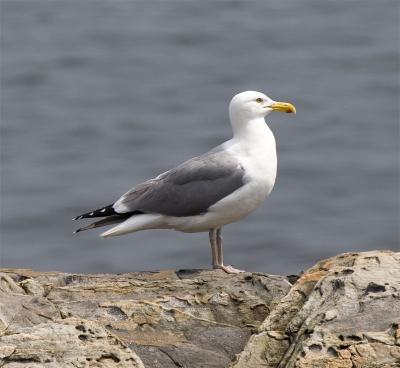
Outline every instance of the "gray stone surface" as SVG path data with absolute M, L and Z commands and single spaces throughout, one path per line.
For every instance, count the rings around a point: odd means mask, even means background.
M 227 275 L 222 270 L 208 271 L 169 271 L 134 273 L 119 275 L 77 275 L 52 272 L 36 272 L 28 270 L 4 270 L 0 274 L 0 366 L 11 367 L 183 367 L 225 367 L 243 348 L 251 334 L 264 320 L 273 304 L 286 295 L 291 286 L 285 277 L 246 273 L 238 275 Z
M 117 275 L 89 275 L 10 269 L 0 270 L 0 367 L 14 368 L 31 367 L 107 367 L 196 368 L 200 367 L 263 368 L 400 368 L 400 254 L 388 251 L 343 254 L 318 263 L 299 277 L 290 277 L 292 286 L 286 277 L 254 273 L 227 275 L 220 270 L 210 271 L 176 271 L 140 272 Z
M 230 366 L 236 368 L 252 367 L 297 368 L 383 368 L 400 367 L 400 253 L 380 251 L 380 252 L 353 253 L 343 254 L 320 262 L 302 275 L 289 292 L 271 312 L 254 335 L 250 339 L 244 350 Z

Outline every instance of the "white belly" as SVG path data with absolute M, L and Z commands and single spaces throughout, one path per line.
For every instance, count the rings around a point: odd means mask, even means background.
M 184 232 L 201 232 L 210 230 L 212 228 L 218 228 L 241 219 L 245 217 L 258 208 L 267 197 L 272 190 L 272 186 L 266 186 L 256 182 L 249 183 L 218 202 L 209 209 L 207 213 L 201 215 L 186 217 L 169 217 L 165 216 L 165 220 L 169 227 Z

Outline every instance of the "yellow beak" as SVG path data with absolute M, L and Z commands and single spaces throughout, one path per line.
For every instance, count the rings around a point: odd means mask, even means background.
M 267 107 L 270 108 L 273 110 L 279 111 L 287 113 L 292 113 L 296 114 L 296 109 L 294 105 L 290 103 L 284 102 L 276 102 L 271 105 Z

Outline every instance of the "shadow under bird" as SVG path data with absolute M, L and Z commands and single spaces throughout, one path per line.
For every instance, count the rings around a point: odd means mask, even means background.
M 224 225 L 240 220 L 258 208 L 271 192 L 275 183 L 277 168 L 276 145 L 274 135 L 263 118 L 273 111 L 296 113 L 295 107 L 290 103 L 274 101 L 264 94 L 254 91 L 247 91 L 235 95 L 230 102 L 229 109 L 230 121 L 234 136 L 229 140 L 200 156 L 191 159 L 174 168 L 136 186 L 124 194 L 113 204 L 77 216 L 74 220 L 104 217 L 102 219 L 75 231 L 76 232 L 113 224 L 117 225 L 102 233 L 101 237 L 117 236 L 148 229 L 173 229 L 184 232 L 208 232 L 212 251 L 212 265 L 229 273 L 244 272 L 229 265 L 224 265 L 223 259 L 221 230 Z

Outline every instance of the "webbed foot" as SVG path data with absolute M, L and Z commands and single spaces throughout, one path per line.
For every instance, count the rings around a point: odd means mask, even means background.
M 216 269 L 222 269 L 224 271 L 229 274 L 236 274 L 246 272 L 246 271 L 234 268 L 234 267 L 230 265 L 224 266 L 226 265 L 213 265 L 213 268 Z

